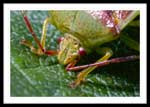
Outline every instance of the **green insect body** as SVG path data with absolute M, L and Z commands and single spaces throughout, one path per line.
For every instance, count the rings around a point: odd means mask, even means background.
M 72 38 L 76 39 L 86 51 L 88 53 L 90 52 L 97 47 L 107 42 L 109 42 L 118 38 L 120 36 L 114 32 L 117 32 L 115 31 L 110 31 L 111 29 L 105 25 L 99 20 L 98 19 L 98 17 L 96 17 L 97 19 L 94 19 L 91 14 L 90 14 L 86 11 L 49 11 L 50 15 L 50 23 L 57 27 L 61 32 L 65 33 L 69 33 L 69 36 Z M 77 56 L 78 58 L 77 51 L 73 53 L 75 55 L 72 55 L 72 52 L 75 47 L 73 46 L 72 47 L 71 46 L 73 42 L 72 41 L 69 45 L 71 48 L 66 52 L 63 51 L 65 50 L 66 51 L 65 47 L 63 50 L 62 48 L 59 55 L 58 53 L 58 59 L 60 62 L 61 63 L 66 64 L 70 62 L 71 61 L 67 60 L 68 58 L 74 60 Z M 118 26 L 120 29 L 121 30 L 139 14 L 139 12 L 137 11 L 132 11 L 125 20 L 121 19 L 119 21 Z M 62 43 L 61 45 L 66 45 L 66 43 Z M 66 40 L 69 41 L 69 39 Z M 79 50 L 79 45 L 78 48 Z M 70 53 L 71 50 L 71 55 Z
M 75 39 L 78 39 L 82 45 L 86 50 L 87 51 L 91 51 L 93 48 L 94 47 L 98 46 L 106 42 L 108 42 L 117 38 L 117 36 L 113 36 L 113 35 L 110 31 L 108 27 L 103 26 L 98 20 L 93 19 L 93 17 L 89 14 L 84 11 L 51 11 L 50 13 L 53 26 L 54 25 L 61 31 L 65 33 L 68 33 L 73 36 L 77 38 Z
M 80 59 L 81 55 L 79 54 L 81 49 L 85 49 L 86 52 L 89 53 L 94 49 L 105 43 L 110 42 L 120 37 L 120 33 L 135 17 L 139 15 L 139 11 L 87 11 L 62 11 L 58 10 L 60 11 L 49 11 L 49 15 L 51 15 L 44 21 L 43 28 L 43 32 L 41 40 L 41 42 L 39 42 L 34 33 L 25 15 L 24 17 L 26 24 L 28 27 L 34 38 L 38 44 L 39 48 L 38 50 L 34 49 L 27 41 L 22 41 L 22 45 L 23 44 L 29 47 L 30 47 L 33 52 L 38 54 L 41 55 L 41 54 L 58 55 L 58 59 L 61 64 L 67 65 L 66 69 L 69 70 L 77 70 L 83 68 L 87 68 L 82 71 L 82 72 L 78 74 L 77 79 L 77 80 L 73 82 L 70 87 L 75 87 L 79 85 L 90 72 L 94 70 L 97 66 L 96 64 L 100 65 L 101 62 L 103 63 L 101 65 L 106 65 L 110 63 L 115 63 L 139 59 L 139 57 L 138 56 L 134 56 L 123 58 L 111 60 L 107 60 L 112 56 L 112 52 L 111 49 L 107 48 L 101 48 L 100 51 L 104 56 L 98 60 L 95 64 L 90 64 L 85 66 L 79 67 L 74 67 L 74 66 L 78 61 Z M 47 29 L 46 27 L 49 23 L 55 26 L 63 33 L 64 33 L 64 39 L 60 42 L 58 51 L 57 52 L 50 50 L 51 51 L 46 51 L 44 50 L 45 46 L 46 33 Z M 126 41 L 128 40 L 130 39 L 126 39 Z M 137 49 L 135 46 L 134 49 L 136 48 Z
M 77 38 L 85 49 L 89 51 L 93 49 L 93 47 L 95 47 L 100 46 L 100 45 L 118 38 L 120 36 L 114 36 L 114 35 L 107 26 L 104 26 L 99 20 L 95 20 L 91 15 L 84 11 L 50 11 L 51 19 L 51 23 L 56 26 L 59 30 L 65 33 L 68 33 Z M 138 15 L 138 11 L 132 13 L 131 14 L 126 20 L 122 21 L 120 21 L 119 26 L 121 30 Z

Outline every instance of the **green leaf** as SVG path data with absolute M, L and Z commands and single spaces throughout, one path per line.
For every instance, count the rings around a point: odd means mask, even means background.
M 36 48 L 37 46 L 31 35 L 26 27 L 22 16 L 19 11 L 11 11 L 11 96 L 96 96 L 94 97 L 101 96 L 139 96 L 139 61 L 117 64 L 110 65 L 102 68 L 98 68 L 88 75 L 85 82 L 75 89 L 71 89 L 68 85 L 76 79 L 77 72 L 69 72 L 65 71 L 65 67 L 63 65 L 59 64 L 57 60 L 57 56 L 48 56 L 44 55 L 42 56 L 38 56 L 34 54 L 26 47 L 20 44 L 19 45 L 20 40 L 25 39 L 31 41 Z M 42 29 L 42 25 L 44 20 L 48 15 L 48 11 L 29 11 L 27 14 L 32 24 L 33 28 L 39 39 L 41 35 Z M 125 56 L 127 55 L 138 54 L 138 53 L 126 47 L 123 42 L 119 39 L 105 45 L 111 46 L 114 52 L 114 57 Z M 56 40 L 61 34 L 53 25 L 48 26 L 49 31 L 47 32 L 46 49 L 54 49 L 58 48 Z M 83 64 L 95 62 L 100 56 L 94 52 L 89 55 L 85 56 L 78 64 Z

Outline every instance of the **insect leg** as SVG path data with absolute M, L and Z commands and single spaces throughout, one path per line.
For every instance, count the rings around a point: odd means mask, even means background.
M 91 66 L 93 67 L 89 67 L 80 72 L 77 76 L 77 78 L 74 82 L 70 84 L 71 88 L 75 88 L 76 87 L 83 81 L 84 81 L 84 80 L 88 74 L 94 70 L 94 69 L 98 67 L 96 66 Z M 106 60 L 110 58 L 111 57 L 113 53 L 111 49 L 109 48 L 101 48 L 100 52 L 101 50 L 101 54 L 102 53 L 105 55 L 96 62 L 96 63 L 99 62 L 101 62 Z
M 45 46 L 46 34 L 47 29 L 46 26 L 48 25 L 49 21 L 48 17 L 44 22 L 43 27 L 43 31 L 42 35 L 41 42 L 39 40 L 33 30 L 29 20 L 26 14 L 26 11 L 22 11 L 23 17 L 27 27 L 32 35 L 34 39 L 38 45 L 39 48 L 37 49 L 35 49 L 29 41 L 23 40 L 22 39 L 21 44 L 23 44 L 29 47 L 33 53 L 40 55 L 44 54 L 51 55 L 56 55 L 57 53 L 57 51 L 53 50 L 45 50 Z
M 79 61 L 77 60 L 76 60 L 71 63 L 67 65 L 66 70 L 67 71 L 72 71 L 70 69 L 75 67 L 76 63 Z
M 46 18 L 43 25 L 42 35 L 41 40 L 40 42 L 43 48 L 45 49 L 45 45 L 46 39 L 47 27 L 49 23 L 50 25 L 50 18 Z M 46 49 L 45 54 L 47 54 L 50 55 L 48 54 L 52 55 L 56 55 L 57 53 L 57 51 L 55 50 L 47 50 Z M 40 47 L 39 50 L 40 51 L 41 51 Z
M 132 55 L 130 56 L 122 57 L 114 58 L 100 62 L 98 62 L 90 64 L 78 66 L 73 67 L 73 66 L 67 69 L 68 70 L 75 70 L 73 71 L 78 70 L 79 70 L 94 66 L 101 67 L 111 64 L 124 62 L 133 61 L 139 59 L 139 56 L 137 55 Z

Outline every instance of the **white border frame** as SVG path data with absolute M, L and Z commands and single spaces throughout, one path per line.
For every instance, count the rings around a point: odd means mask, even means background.
M 146 16 L 147 11 L 146 10 L 146 4 L 4 4 L 4 103 L 92 103 L 141 103 L 145 103 L 147 102 L 146 98 L 147 92 L 147 85 L 146 87 L 147 80 L 146 76 L 147 74 L 146 66 L 147 68 L 146 58 L 147 54 L 146 53 L 146 34 L 147 30 L 146 25 L 147 21 Z M 100 9 L 107 10 L 116 10 L 120 9 L 125 10 L 140 10 L 140 52 L 141 50 L 140 57 L 140 96 L 138 97 L 11 97 L 10 94 L 10 11 L 13 10 L 51 10 L 49 9 L 58 10 L 96 10 Z

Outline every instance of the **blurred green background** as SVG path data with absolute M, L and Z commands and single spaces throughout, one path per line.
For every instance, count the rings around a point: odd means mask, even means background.
M 59 64 L 57 60 L 57 56 L 48 56 L 44 55 L 42 56 L 38 56 L 32 53 L 31 53 L 30 49 L 18 43 L 23 39 L 26 39 L 32 42 L 35 47 L 37 46 L 31 35 L 26 27 L 21 14 L 19 11 L 11 11 L 11 70 L 11 96 L 78 96 L 95 96 L 93 97 L 102 96 L 139 96 L 139 61 L 127 62 L 126 63 L 114 64 L 104 67 L 98 68 L 88 75 L 85 82 L 78 87 L 74 89 L 72 89 L 68 86 L 71 82 L 75 80 L 78 72 L 66 72 L 64 66 Z M 42 32 L 42 25 L 44 20 L 48 15 L 48 11 L 28 11 L 27 14 L 29 18 L 34 30 L 39 39 Z M 126 55 L 140 54 L 133 50 L 132 50 L 123 43 L 122 39 L 118 39 L 110 43 L 104 44 L 106 46 L 111 47 L 114 53 L 113 57 L 128 56 Z M 46 49 L 56 49 L 58 46 L 56 39 L 61 35 L 62 35 L 60 31 L 53 26 L 49 24 L 48 29 L 46 43 Z M 125 30 L 124 28 L 123 33 L 129 36 L 138 41 L 139 41 L 139 26 L 134 26 L 130 25 Z M 101 57 L 94 52 L 89 55 L 84 56 L 78 64 L 80 65 L 94 62 Z

